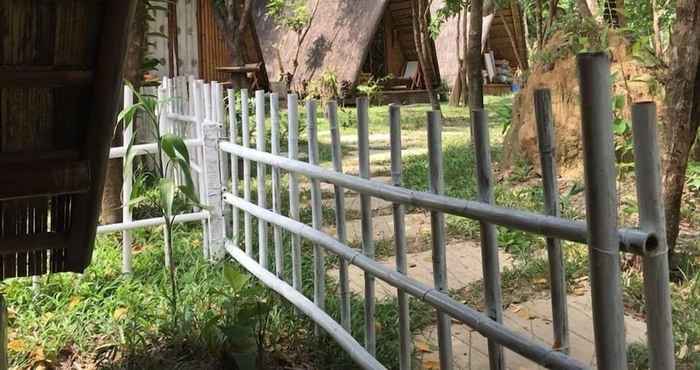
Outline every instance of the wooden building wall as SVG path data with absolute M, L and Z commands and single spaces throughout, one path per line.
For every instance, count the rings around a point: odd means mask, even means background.
M 226 81 L 230 79 L 227 74 L 216 71 L 216 67 L 229 66 L 232 64 L 231 59 L 231 55 L 224 40 L 224 35 L 218 28 L 211 4 L 211 0 L 197 0 L 199 4 L 197 17 L 198 23 L 198 35 L 199 55 L 200 69 L 199 77 L 207 81 Z

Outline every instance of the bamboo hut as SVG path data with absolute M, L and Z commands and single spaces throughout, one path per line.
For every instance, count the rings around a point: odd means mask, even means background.
M 483 37 L 483 53 L 488 53 L 492 56 L 494 61 L 498 61 L 513 71 L 519 70 L 524 71 L 528 69 L 528 56 L 525 29 L 523 18 L 523 14 L 518 1 L 512 0 L 491 14 L 484 17 L 482 33 Z M 442 79 L 450 88 L 459 74 L 459 52 L 463 47 L 463 34 L 459 31 L 462 26 L 456 16 L 447 20 L 435 41 Z M 486 84 L 484 92 L 488 94 L 500 94 L 510 92 L 512 87 L 507 83 L 494 82 Z M 433 9 L 441 8 L 443 1 L 439 0 L 433 3 Z
M 278 82 L 283 74 L 293 70 L 293 61 L 299 48 L 299 66 L 295 74 L 295 85 L 302 85 L 310 82 L 329 72 L 334 74 L 339 82 L 347 86 L 357 85 L 365 82 L 370 76 L 381 78 L 389 75 L 400 78 L 413 78 L 414 82 L 402 84 L 403 88 L 384 91 L 380 94 L 390 101 L 415 102 L 428 100 L 423 79 L 419 77 L 420 71 L 412 27 L 410 0 L 321 0 L 308 0 L 307 7 L 311 10 L 316 9 L 314 19 L 302 44 L 298 46 L 296 33 L 279 27 L 266 13 L 265 1 L 259 2 L 255 10 L 256 28 L 266 64 L 269 80 Z M 433 60 L 437 60 L 434 46 L 432 46 Z M 437 63 L 433 70 L 440 71 Z M 438 83 L 440 78 L 434 78 Z
M 96 231 L 109 149 L 122 90 L 122 70 L 127 44 L 129 23 L 133 13 L 135 0 L 65 0 L 61 1 L 7 0 L 0 2 L 0 23 L 3 35 L 0 41 L 0 273 L 2 279 L 67 271 L 82 272 L 90 262 Z

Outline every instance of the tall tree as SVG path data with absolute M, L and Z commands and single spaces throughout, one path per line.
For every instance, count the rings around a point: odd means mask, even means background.
M 666 90 L 665 104 L 666 112 L 663 122 L 663 135 L 665 143 L 664 198 L 666 212 L 667 238 L 672 256 L 679 232 L 680 212 L 686 172 L 691 148 L 697 136 L 700 122 L 700 5 L 697 0 L 677 0 L 676 20 L 671 37 L 671 45 L 668 56 L 669 66 L 667 78 L 665 82 Z
M 248 28 L 251 22 L 251 16 L 253 0 L 210 0 L 210 4 L 213 8 L 216 20 L 220 29 L 224 30 L 224 34 L 231 36 L 225 38 L 225 41 L 230 51 L 233 64 L 239 66 L 244 65 L 248 59 L 245 44 L 245 36 L 248 32 Z M 235 75 L 232 83 L 234 88 L 246 88 L 248 83 L 247 79 L 240 75 Z
M 483 76 L 482 71 L 483 67 L 482 48 L 482 32 L 483 24 L 484 4 L 483 0 L 472 0 L 470 9 L 469 18 L 468 52 L 467 56 L 468 66 L 469 105 L 471 110 L 484 108 L 483 89 Z
M 411 4 L 413 23 L 413 31 L 415 44 L 424 80 L 430 99 L 432 109 L 437 111 L 441 110 L 440 103 L 434 87 L 436 79 L 439 81 L 435 68 L 436 62 L 434 58 L 433 47 L 429 26 L 430 26 L 430 0 L 412 0 Z

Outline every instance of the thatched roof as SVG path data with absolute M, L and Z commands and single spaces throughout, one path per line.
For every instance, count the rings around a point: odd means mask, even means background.
M 512 0 L 509 7 L 498 9 L 496 13 L 484 17 L 483 40 L 484 46 L 495 52 L 495 58 L 508 60 L 512 68 L 519 68 L 519 60 L 527 69 L 527 49 L 521 11 L 517 1 Z M 435 41 L 440 68 L 441 78 L 449 84 L 454 82 L 458 73 L 459 64 L 457 51 L 457 31 L 460 26 L 457 17 L 449 18 L 442 26 L 440 34 Z M 433 10 L 441 8 L 443 1 L 439 0 L 433 2 Z M 513 37 L 513 44 L 509 36 L 508 29 Z
M 367 47 L 373 38 L 389 0 L 320 0 L 314 21 L 300 50 L 299 65 L 295 78 L 297 82 L 305 80 L 309 81 L 328 71 L 334 71 L 339 81 L 355 81 L 360 71 L 367 52 Z M 297 49 L 297 34 L 278 28 L 274 21 L 266 15 L 266 1 L 260 1 L 254 11 L 254 18 L 270 81 L 278 81 L 281 73 L 280 58 L 285 72 L 293 70 L 292 62 Z M 317 0 L 308 0 L 308 8 L 313 9 Z

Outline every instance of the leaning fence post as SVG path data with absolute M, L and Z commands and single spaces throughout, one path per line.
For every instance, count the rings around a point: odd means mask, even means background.
M 560 213 L 554 137 L 554 130 L 552 118 L 550 90 L 538 88 L 535 92 L 535 109 L 543 186 L 545 214 L 558 217 Z M 566 292 L 566 284 L 564 260 L 560 240 L 553 238 L 546 238 L 549 266 L 553 332 L 554 342 L 553 347 L 561 352 L 569 353 L 569 337 Z
M 133 175 L 133 169 L 131 164 L 127 162 L 126 154 L 123 158 L 123 190 L 122 197 L 123 201 L 122 218 L 124 224 L 129 224 L 132 220 L 131 208 L 129 205 L 131 198 Z M 132 274 L 132 240 L 130 231 L 126 230 L 122 232 L 122 274 Z M 126 149 L 131 142 L 133 138 L 133 124 L 124 127 L 123 134 L 123 145 Z M 133 105 L 133 92 L 129 86 L 124 86 L 124 111 Z
M 243 147 L 248 148 L 250 147 L 250 133 L 249 100 L 248 89 L 241 89 L 241 96 L 242 122 L 241 124 L 242 132 L 242 141 Z M 245 250 L 247 255 L 252 258 L 254 253 L 253 251 L 252 232 L 252 219 L 250 213 L 244 211 L 244 228 Z M 244 200 L 249 203 L 251 199 L 251 163 L 249 159 L 244 159 L 244 166 L 243 170 L 244 178 L 243 182 L 244 194 Z
M 617 231 L 616 171 L 612 124 L 610 73 L 610 64 L 606 53 L 584 53 L 577 56 L 581 97 L 582 133 L 584 156 L 585 192 L 589 248 L 590 273 L 595 342 L 598 369 L 623 369 L 627 367 L 624 327 L 624 315 L 620 282 L 620 261 L 619 238 Z
M 272 147 L 271 145 L 272 154 L 280 156 L 280 125 L 279 98 L 276 93 L 270 94 L 271 126 L 271 135 Z M 273 224 L 273 233 L 275 260 L 275 271 L 278 278 L 283 278 L 284 263 L 284 259 L 282 241 L 282 231 L 279 226 Z M 276 167 L 272 167 L 272 201 L 273 211 L 278 214 L 281 214 L 280 174 L 280 169 Z
M 437 111 L 427 112 L 428 130 L 428 149 L 430 180 L 430 192 L 442 195 L 445 187 L 443 170 L 441 112 Z M 434 284 L 436 289 L 444 293 L 448 294 L 446 251 L 445 246 L 445 218 L 442 212 L 431 211 L 432 260 Z M 437 311 L 437 328 L 440 365 L 441 369 L 452 369 L 453 365 L 451 326 L 451 318 L 443 312 Z
M 230 89 L 227 91 L 229 104 L 228 108 L 229 116 L 229 141 L 234 144 L 236 144 L 238 139 L 238 123 L 236 113 L 236 98 L 234 90 Z M 231 191 L 234 196 L 239 197 L 239 184 L 238 157 L 232 153 L 230 156 L 231 164 Z M 232 239 L 238 247 L 240 228 L 240 213 L 238 208 L 232 206 Z
M 481 221 L 480 225 L 482 264 L 483 269 L 486 311 L 487 315 L 496 322 L 502 323 L 501 285 L 499 261 L 498 256 L 497 233 L 495 225 Z M 476 154 L 476 159 L 479 202 L 493 204 L 494 200 L 492 180 L 490 143 L 486 112 L 482 110 L 472 110 L 472 136 Z M 498 370 L 505 369 L 505 362 L 502 346 L 493 340 L 489 340 L 488 345 L 490 366 L 490 370 Z
M 358 120 L 358 160 L 360 177 L 366 179 L 370 179 L 369 138 L 369 102 L 367 97 L 360 97 L 356 100 Z M 365 285 L 364 289 L 365 293 L 365 345 L 368 352 L 372 355 L 376 355 L 376 332 L 374 319 L 376 310 L 375 299 L 375 278 L 372 274 L 365 272 Z M 362 247 L 364 255 L 372 259 L 375 257 L 375 248 L 373 238 L 372 215 L 371 196 L 360 193 L 361 211 Z
M 314 260 L 314 302 L 320 309 L 325 310 L 325 251 L 319 244 L 314 244 L 313 248 Z M 316 107 L 316 101 L 312 99 L 308 99 L 306 104 L 308 142 L 308 149 L 309 163 L 313 165 L 319 165 L 319 153 L 317 132 Z M 321 196 L 320 183 L 318 179 L 311 179 L 311 196 L 312 218 L 312 227 L 317 230 L 322 230 L 322 201 Z M 320 334 L 318 325 L 315 329 L 316 336 Z
M 404 290 L 398 289 L 397 294 L 399 322 L 399 345 L 400 349 L 399 358 L 399 366 L 400 370 L 411 370 L 411 343 L 410 318 L 408 296 Z M 400 106 L 393 104 L 389 105 L 390 129 L 391 169 L 392 184 L 400 188 L 402 184 L 402 155 L 401 132 Z M 405 231 L 405 205 L 398 203 L 393 203 L 393 210 L 394 232 L 396 259 L 396 266 L 397 272 L 406 275 L 408 270 L 407 265 L 407 253 Z
M 256 118 L 256 148 L 258 151 L 265 152 L 265 97 L 265 92 L 262 90 L 257 90 L 255 96 Z M 259 262 L 263 268 L 267 268 L 268 260 L 268 231 L 267 222 L 258 218 L 258 234 Z M 258 206 L 262 208 L 267 208 L 266 189 L 265 190 L 266 171 L 264 163 L 256 162 L 257 176 L 257 184 Z
M 287 110 L 288 118 L 288 156 L 290 160 L 296 160 L 298 157 L 298 140 L 299 130 L 298 121 L 299 117 L 298 112 L 298 96 L 295 94 L 288 94 Z M 292 285 L 298 291 L 302 292 L 302 279 L 301 264 L 302 260 L 301 253 L 301 240 L 298 234 L 292 233 L 291 237 L 292 261 Z M 289 172 L 289 217 L 296 222 L 300 221 L 299 200 L 299 184 L 298 175 L 293 172 Z
M 344 329 L 349 332 L 351 331 L 351 307 L 349 281 L 348 260 L 341 258 L 339 264 L 339 274 L 340 308 L 341 323 Z M 326 106 L 326 112 L 330 127 L 332 151 L 332 158 L 334 170 L 339 173 L 343 173 L 342 160 L 342 148 L 338 124 L 337 111 L 337 101 L 329 101 Z M 336 229 L 338 240 L 343 244 L 347 244 L 347 236 L 345 206 L 345 191 L 343 187 L 334 184 L 334 192 Z
M 647 329 L 650 370 L 675 369 L 674 348 L 669 280 L 668 252 L 660 170 L 660 158 L 656 128 L 656 104 L 649 102 L 633 104 L 632 111 L 632 123 L 634 146 L 636 182 L 640 217 L 640 226 L 642 230 L 655 233 L 658 242 L 656 248 L 650 251 L 643 258 L 644 283 L 647 317 Z

